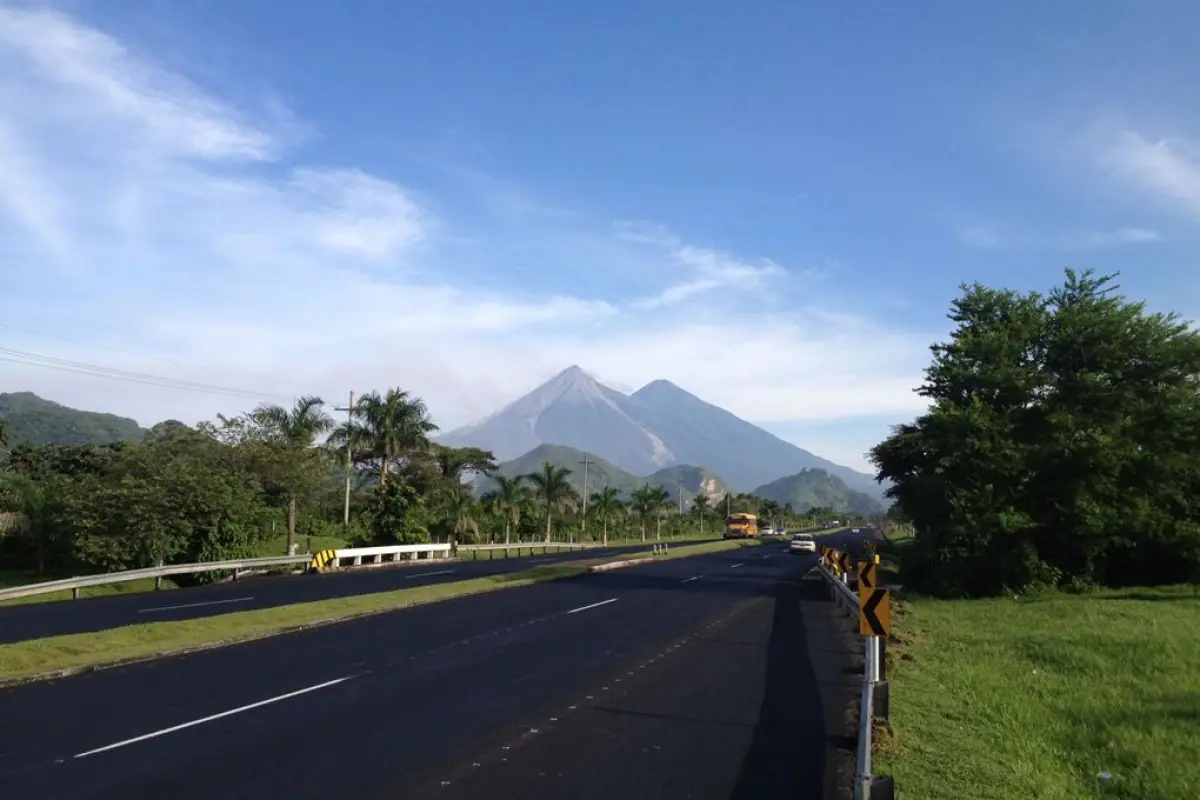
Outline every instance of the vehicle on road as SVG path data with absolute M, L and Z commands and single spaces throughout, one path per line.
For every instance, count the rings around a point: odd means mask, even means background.
M 816 544 L 812 535 L 800 533 L 794 535 L 789 545 L 789 552 L 792 553 L 816 553 Z
M 736 513 L 727 515 L 724 538 L 754 538 L 758 536 L 759 530 L 756 515 L 745 513 Z

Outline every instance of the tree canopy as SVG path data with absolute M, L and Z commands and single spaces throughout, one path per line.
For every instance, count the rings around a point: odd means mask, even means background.
M 948 341 L 932 345 L 932 360 L 919 393 L 930 401 L 930 409 L 912 423 L 899 426 L 869 454 L 880 479 L 893 482 L 887 493 L 897 502 L 890 517 L 913 522 L 917 542 L 905 557 L 905 585 L 943 595 L 974 596 L 1023 591 L 1042 584 L 1069 587 L 1139 585 L 1200 580 L 1200 422 L 1200 335 L 1176 315 L 1155 313 L 1117 293 L 1116 276 L 1067 270 L 1064 282 L 1046 294 L 964 285 L 948 316 L 956 326 Z

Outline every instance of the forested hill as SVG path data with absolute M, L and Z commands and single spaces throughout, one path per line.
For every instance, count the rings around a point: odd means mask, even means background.
M 141 441 L 147 432 L 134 420 L 110 414 L 76 410 L 42 398 L 30 392 L 0 393 L 0 418 L 5 424 L 7 444 L 0 444 L 0 452 L 22 444 L 66 444 L 70 445 L 107 444 L 119 441 Z

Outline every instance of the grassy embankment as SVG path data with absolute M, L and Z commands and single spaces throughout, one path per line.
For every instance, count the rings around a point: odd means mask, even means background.
M 73 669 L 236 641 L 329 621 L 382 612 L 464 596 L 575 576 L 586 572 L 591 564 L 614 560 L 607 558 L 548 565 L 514 573 L 363 595 L 242 612 L 186 621 L 139 624 L 93 633 L 52 637 L 0 646 L 0 680 L 8 680 Z M 679 547 L 652 560 L 680 558 L 758 544 L 734 540 Z
M 893 611 L 893 638 L 888 655 L 892 710 L 892 734 L 880 731 L 875 772 L 894 775 L 899 799 L 944 800 L 971 797 L 983 800 L 1085 800 L 1090 797 L 1135 800 L 1196 800 L 1200 793 L 1200 659 L 1200 590 L 1195 586 L 1148 589 L 1108 590 L 1075 595 L 1051 591 L 1019 598 L 949 601 L 913 596 L 900 598 Z M 884 566 L 896 567 L 897 556 L 884 556 Z

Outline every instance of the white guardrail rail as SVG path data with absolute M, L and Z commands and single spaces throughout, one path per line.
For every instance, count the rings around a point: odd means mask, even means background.
M 0 601 L 71 590 L 73 598 L 79 599 L 81 589 L 154 578 L 158 589 L 164 576 L 212 572 L 232 572 L 235 580 L 243 573 L 283 567 L 303 568 L 307 571 L 322 571 L 332 568 L 358 567 L 430 559 L 447 559 L 470 552 L 476 558 L 478 553 L 516 550 L 518 555 L 527 550 L 532 554 L 539 549 L 543 552 L 590 549 L 602 545 L 554 542 L 523 542 L 511 544 L 479 545 L 421 544 L 355 548 L 326 549 L 313 554 L 305 554 L 168 565 L 83 576 L 31 584 L 0 590 Z
M 894 784 L 891 776 L 876 776 L 872 774 L 873 723 L 876 718 L 887 720 L 889 694 L 887 682 L 884 678 L 886 642 L 882 636 L 865 636 L 863 680 L 859 707 L 854 794 L 854 800 L 892 800 L 894 796 Z M 860 614 L 860 599 L 858 593 L 849 586 L 847 572 L 839 576 L 820 562 L 817 568 L 828 584 L 835 602 L 849 615 L 857 621 Z

